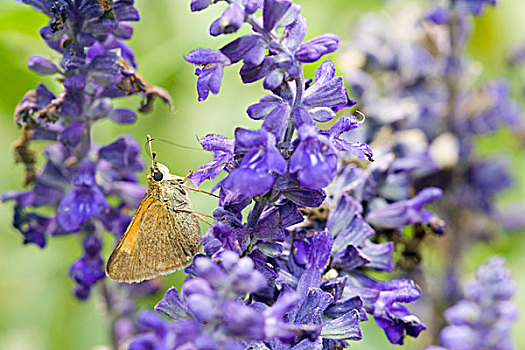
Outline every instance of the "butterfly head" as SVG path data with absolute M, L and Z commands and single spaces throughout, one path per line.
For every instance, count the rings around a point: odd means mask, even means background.
M 176 181 L 182 178 L 179 178 L 181 177 L 171 174 L 167 166 L 164 165 L 160 163 L 155 162 L 155 164 L 151 169 L 149 176 L 148 174 L 148 179 L 150 179 L 158 183 L 166 181 L 171 181 L 175 180 Z

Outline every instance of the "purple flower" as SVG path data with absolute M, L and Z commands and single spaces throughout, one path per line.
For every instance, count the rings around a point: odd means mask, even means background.
M 335 148 L 327 137 L 321 134 L 305 108 L 299 108 L 294 111 L 294 124 L 298 131 L 299 142 L 290 160 L 290 172 L 297 173 L 297 177 L 299 181 L 305 188 L 314 189 L 320 189 L 328 185 L 334 177 L 337 169 L 337 154 Z
M 102 147 L 98 150 L 98 158 L 107 161 L 111 164 L 113 168 L 121 172 L 135 172 L 142 171 L 145 167 L 144 162 L 140 157 L 140 144 L 129 136 L 125 136 L 120 138 L 112 143 Z
M 56 219 L 42 216 L 34 213 L 25 213 L 21 206 L 16 206 L 13 222 L 13 226 L 20 231 L 24 237 L 24 244 L 32 243 L 44 248 L 46 244 L 46 235 L 58 233 Z
M 231 60 L 219 50 L 201 49 L 193 51 L 185 57 L 185 60 L 196 65 L 201 65 L 205 67 L 203 68 L 196 69 L 195 74 L 199 77 L 197 81 L 197 89 L 199 97 L 199 101 L 205 100 L 208 96 L 210 91 L 214 94 L 219 93 L 223 72 L 223 68 L 231 64 Z
M 290 24 L 294 22 L 300 11 L 300 6 L 296 4 L 289 0 L 264 0 L 263 15 L 263 28 L 269 32 L 277 28 L 283 27 Z
M 83 248 L 84 246 L 84 255 L 73 263 L 68 274 L 78 283 L 75 289 L 75 294 L 79 299 L 84 300 L 88 298 L 92 287 L 97 281 L 105 277 L 104 268 L 104 263 L 100 255 L 102 244 L 92 233 L 84 241 Z
M 339 37 L 334 34 L 324 34 L 302 44 L 295 53 L 295 58 L 299 61 L 306 63 L 310 63 L 319 60 L 323 56 L 327 54 L 331 53 L 337 50 L 339 42 Z
M 39 84 L 35 90 L 28 91 L 15 109 L 14 120 L 17 125 L 23 125 L 29 123 L 35 122 L 39 124 L 43 123 L 47 125 L 48 120 L 38 120 L 41 118 L 35 118 L 36 113 L 41 110 L 48 112 L 44 115 L 48 118 L 54 119 L 56 111 L 52 102 L 56 97 L 45 85 Z
M 422 209 L 424 204 L 436 202 L 442 197 L 443 191 L 437 188 L 427 188 L 419 193 L 413 198 L 409 200 L 396 202 L 374 210 L 369 212 L 366 218 L 371 224 L 377 227 L 388 228 L 401 228 L 408 225 L 417 224 L 415 223 L 429 225 L 437 234 L 442 234 L 445 229 L 444 223 L 435 214 L 430 211 Z
M 259 194 L 264 194 L 271 189 L 275 180 L 275 176 L 271 173 L 281 174 L 286 171 L 287 164 L 283 157 L 275 146 L 275 137 L 270 133 L 262 129 L 256 130 L 249 130 L 238 127 L 235 131 L 235 154 L 244 153 L 242 160 L 237 168 L 230 173 L 222 182 L 222 186 L 231 191 L 237 191 L 248 196 L 253 196 Z
M 234 142 L 220 135 L 209 134 L 199 141 L 204 149 L 205 150 L 214 152 L 214 159 L 198 168 L 196 171 L 191 174 L 189 178 L 194 186 L 199 186 L 203 181 L 215 179 L 220 174 L 222 170 L 231 165 L 234 157 Z
M 260 272 L 254 269 L 254 262 L 249 257 L 239 258 L 237 254 L 230 252 L 222 252 L 220 265 L 204 257 L 197 257 L 189 269 L 197 276 L 185 281 L 180 294 L 172 287 L 155 307 L 156 311 L 175 320 L 171 323 L 153 314 L 146 314 L 152 320 L 150 328 L 155 332 L 138 336 L 133 343 L 137 346 L 146 342 L 161 342 L 171 338 L 175 343 L 187 342 L 199 348 L 205 345 L 209 348 L 216 349 L 226 345 L 240 348 L 241 340 L 254 341 L 272 339 L 293 339 L 298 334 L 296 329 L 302 329 L 284 322 L 285 316 L 299 301 L 299 296 L 294 292 L 282 293 L 272 307 L 259 303 L 244 302 L 236 299 L 249 293 L 253 293 L 265 286 L 266 280 Z M 188 328 L 193 330 L 183 334 L 179 331 Z
M 81 224 L 88 219 L 94 216 L 101 214 L 108 206 L 108 204 L 105 197 L 98 187 L 95 177 L 95 164 L 90 161 L 85 161 L 81 166 L 73 181 L 74 188 L 61 200 L 57 210 L 57 221 L 65 231 L 72 232 L 79 230 Z
M 236 3 L 231 3 L 221 16 L 211 24 L 210 31 L 211 36 L 217 36 L 221 34 L 230 34 L 236 32 L 244 22 L 244 12 L 241 6 Z
M 335 65 L 329 60 L 324 60 L 316 71 L 314 82 L 305 92 L 303 100 L 303 105 L 308 108 L 325 107 L 331 108 L 346 104 L 348 100 L 348 96 L 346 90 L 343 85 L 343 77 L 335 77 Z M 326 120 L 317 120 L 321 122 Z
M 383 328 L 387 337 L 392 344 L 398 344 L 402 345 L 404 340 L 404 333 L 413 337 L 417 337 L 422 330 L 426 329 L 425 325 L 415 316 L 409 313 L 407 309 L 399 303 L 412 303 L 421 296 L 421 291 L 412 281 L 404 280 L 396 280 L 388 282 L 379 282 L 359 272 L 355 272 L 349 275 L 348 283 L 343 296 L 360 295 L 363 299 L 364 307 L 367 312 L 373 315 L 376 322 L 379 327 Z
M 28 61 L 28 67 L 32 70 L 39 74 L 46 75 L 56 74 L 60 72 L 59 68 L 51 61 L 41 56 L 36 55 L 31 57 Z
M 357 118 L 351 115 L 345 115 L 338 119 L 336 123 L 328 130 L 323 130 L 319 132 L 322 134 L 328 136 L 328 137 L 338 151 L 348 152 L 362 160 L 366 160 L 373 161 L 373 153 L 369 146 L 365 143 L 353 142 L 340 138 L 341 134 L 355 129 L 361 126 L 362 122 L 358 121 Z
M 206 9 L 211 4 L 211 0 L 191 0 L 190 7 L 192 12 L 200 11 Z
M 221 52 L 230 59 L 231 63 L 236 63 L 243 59 L 245 64 L 253 66 L 257 66 L 261 64 L 266 54 L 266 45 L 264 42 L 264 38 L 259 34 L 247 34 L 231 42 L 220 49 Z

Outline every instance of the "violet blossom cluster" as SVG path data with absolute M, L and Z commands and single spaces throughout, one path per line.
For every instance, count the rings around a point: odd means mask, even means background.
M 106 2 L 91 0 L 22 0 L 51 19 L 39 32 L 49 47 L 61 56 L 57 63 L 41 56 L 32 56 L 28 62 L 29 68 L 41 75 L 54 75 L 63 85 L 63 91 L 56 94 L 42 84 L 27 93 L 15 110 L 14 121 L 22 130 L 22 135 L 15 145 L 15 160 L 24 164 L 26 172 L 25 184 L 31 187 L 25 191 L 6 191 L 1 200 L 15 202 L 13 225 L 24 236 L 24 243 L 32 243 L 44 248 L 49 238 L 74 233 L 82 239 L 84 253 L 70 266 L 69 275 L 75 282 L 74 294 L 83 301 L 90 296 L 92 288 L 105 278 L 104 263 L 101 253 L 105 231 L 120 239 L 130 221 L 130 210 L 136 208 L 146 189 L 138 183 L 138 175 L 145 167 L 140 155 L 141 145 L 129 136 L 125 135 L 106 145 L 99 145 L 92 141 L 92 125 L 107 117 L 116 123 L 125 125 L 134 123 L 137 117 L 133 110 L 113 107 L 113 99 L 139 93 L 145 97 L 139 110 L 145 113 L 151 109 L 152 101 L 159 96 L 169 103 L 169 96 L 161 89 L 150 85 L 136 73 L 133 52 L 126 42 L 133 34 L 132 22 L 140 19 L 132 0 L 116 0 L 109 9 Z M 157 285 L 151 283 L 140 288 L 121 289 L 116 285 L 102 287 L 109 313 L 115 317 L 133 314 L 132 296 L 148 294 L 157 289 Z M 39 141 L 47 144 L 43 149 L 44 166 L 40 170 L 36 169 L 37 152 L 31 150 L 32 143 Z M 117 302 L 111 301 L 114 292 L 128 299 Z
M 431 346 L 426 350 L 453 350 L 457 349 L 468 350 L 513 350 L 514 346 L 511 337 L 512 326 L 517 317 L 517 307 L 510 301 L 516 291 L 516 284 L 513 280 L 511 272 L 507 267 L 504 258 L 496 256 L 489 259 L 478 268 L 475 279 L 466 284 L 463 289 L 464 298 L 450 308 L 445 311 L 445 317 L 450 325 L 441 330 L 440 339 L 442 346 Z
M 368 117 L 366 125 L 361 129 L 365 139 L 374 150 L 376 159 L 389 159 L 382 170 L 392 178 L 378 185 L 366 205 L 371 210 L 365 217 L 380 234 L 380 228 L 387 229 L 402 218 L 398 200 L 417 202 L 418 195 L 434 202 L 439 190 L 444 194 L 436 209 L 447 224 L 448 245 L 444 249 L 448 265 L 436 287 L 446 283 L 447 288 L 435 288 L 427 287 L 431 294 L 435 309 L 445 309 L 460 298 L 458 283 L 459 261 L 461 254 L 472 242 L 490 237 L 495 233 L 495 221 L 501 217 L 496 204 L 496 195 L 513 185 L 509 164 L 502 155 L 485 157 L 478 155 L 475 148 L 475 139 L 505 129 L 518 136 L 523 132 L 522 110 L 512 98 L 509 83 L 502 78 L 479 84 L 477 65 L 465 54 L 472 27 L 472 15 L 480 15 L 487 5 L 494 5 L 494 1 L 453 1 L 439 2 L 428 9 L 414 2 L 395 2 L 390 17 L 372 14 L 364 16 L 358 23 L 354 33 L 354 39 L 340 57 L 345 76 L 359 100 L 359 107 Z M 419 247 L 426 230 L 415 230 L 410 237 L 397 238 L 405 243 L 404 258 L 413 258 L 417 268 L 420 258 Z M 422 215 L 429 218 L 430 227 L 439 228 L 443 222 L 432 213 Z M 405 260 L 402 266 L 410 274 L 415 274 L 414 265 Z M 439 331 L 440 316 L 435 314 L 432 324 L 433 332 Z
M 498 79 L 482 84 L 476 83 L 475 66 L 464 53 L 471 29 L 471 17 L 459 4 L 464 3 L 475 14 L 480 13 L 484 1 L 457 1 L 457 8 L 434 7 L 425 12 L 418 6 L 405 4 L 404 11 L 396 11 L 399 15 L 388 22 L 383 16 L 366 15 L 356 27 L 355 39 L 342 59 L 346 78 L 359 98 L 361 108 L 369 118 L 366 127 L 366 140 L 380 150 L 393 153 L 398 162 L 411 171 L 411 176 L 416 192 L 429 184 L 442 188 L 447 194 L 441 206 L 453 211 L 459 208 L 470 208 L 481 215 L 497 213 L 493 201 L 498 193 L 510 187 L 513 178 L 503 157 L 481 157 L 474 151 L 474 139 L 480 135 L 487 135 L 504 128 L 519 134 L 522 129 L 522 112 L 518 105 L 510 96 L 510 86 L 504 79 Z M 474 216 L 464 226 L 479 232 L 485 229 L 475 222 L 479 216 Z M 446 217 L 448 223 L 454 224 L 453 215 L 449 212 Z M 442 18 L 436 16 L 444 11 L 448 14 Z M 453 36 L 453 44 L 448 38 L 449 34 Z
M 180 291 L 171 288 L 154 309 L 172 320 L 168 320 L 151 311 L 140 313 L 138 321 L 145 331 L 130 344 L 131 349 L 316 349 L 338 349 L 362 338 L 359 322 L 368 320 L 370 314 L 392 344 L 403 344 L 405 335 L 416 337 L 426 326 L 402 304 L 417 301 L 421 294 L 419 287 L 409 279 L 377 280 L 369 275 L 370 270 L 393 272 L 393 242 L 377 242 L 370 221 L 394 231 L 417 224 L 442 234 L 444 224 L 435 214 L 423 208 L 425 204 L 437 201 L 443 193 L 437 188 L 424 189 L 413 198 L 405 196 L 387 209 L 378 207 L 376 212 L 362 205 L 383 182 L 395 184 L 403 178 L 386 171 L 384 160 L 369 166 L 373 154 L 366 144 L 349 140 L 342 136 L 362 125 L 362 119 L 350 114 L 348 108 L 356 104 L 349 99 L 342 77 L 336 75 L 334 64 L 328 60 L 321 61 L 313 80 L 306 80 L 303 74 L 303 64 L 315 62 L 338 48 L 339 38 L 333 34 L 324 34 L 304 42 L 307 28 L 306 19 L 300 15 L 300 6 L 290 0 L 259 0 L 226 1 L 192 0 L 191 11 L 200 11 L 215 3 L 226 7 L 223 13 L 209 28 L 211 36 L 236 33 L 245 23 L 253 30 L 217 50 L 197 49 L 186 56 L 187 61 L 196 65 L 198 99 L 202 101 L 219 91 L 224 68 L 241 62 L 240 75 L 244 84 L 263 80 L 263 87 L 270 92 L 246 110 L 250 118 L 263 121 L 261 127 L 255 131 L 236 127 L 233 140 L 212 133 L 200 140 L 204 149 L 214 153 L 214 158 L 189 177 L 195 186 L 224 172 L 226 176 L 214 186 L 220 193 L 219 206 L 213 213 L 215 221 L 203 237 L 204 254 L 199 254 L 185 271 L 189 274 Z M 323 123 L 335 120 L 330 128 L 322 128 Z

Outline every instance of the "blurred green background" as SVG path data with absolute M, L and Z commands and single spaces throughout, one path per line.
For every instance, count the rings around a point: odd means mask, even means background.
M 140 116 L 136 124 L 126 127 L 118 126 L 107 120 L 97 124 L 93 133 L 95 142 L 108 143 L 124 132 L 131 133 L 137 140 L 144 140 L 147 133 L 185 145 L 198 147 L 196 137 L 215 132 L 231 138 L 235 126 L 256 127 L 257 123 L 250 121 L 245 114 L 246 107 L 264 94 L 259 83 L 242 87 L 237 67 L 227 69 L 219 98 L 212 95 L 206 102 L 198 103 L 192 66 L 183 61 L 183 56 L 194 48 L 203 47 L 219 48 L 231 38 L 212 38 L 207 35 L 209 23 L 219 15 L 221 5 L 198 14 L 190 14 L 188 0 L 138 0 L 137 4 L 143 20 L 135 25 L 135 34 L 131 44 L 135 51 L 139 70 L 149 82 L 168 89 L 174 100 L 174 112 L 157 102 L 153 114 Z M 75 235 L 50 239 L 45 250 L 33 245 L 23 246 L 21 236 L 11 227 L 12 203 L 0 205 L 0 349 L 91 349 L 108 343 L 107 323 L 97 299 L 97 290 L 88 302 L 79 302 L 71 295 L 72 281 L 66 276 L 71 262 L 81 255 L 81 243 Z M 0 139 L 2 154 L 0 177 L 0 192 L 10 189 L 21 189 L 22 168 L 14 164 L 11 146 L 20 133 L 12 121 L 14 108 L 26 91 L 43 81 L 55 92 L 60 91 L 53 78 L 42 78 L 27 69 L 26 61 L 34 53 L 58 59 L 58 54 L 47 48 L 38 35 L 39 29 L 47 23 L 47 18 L 26 6 L 10 0 L 0 0 Z M 485 16 L 477 20 L 470 51 L 473 57 L 485 66 L 484 77 L 510 76 L 505 67 L 505 56 L 516 42 L 525 42 L 525 4 L 520 0 L 505 0 L 495 9 L 489 9 Z M 337 33 L 343 40 L 351 38 L 351 26 L 362 13 L 381 10 L 384 2 L 376 0 L 298 0 L 309 23 L 308 38 L 327 32 Z M 481 245 L 472 248 L 464 262 L 466 274 L 470 274 L 488 256 L 498 252 L 506 256 L 520 286 L 515 302 L 525 312 L 525 276 L 519 267 L 525 266 L 525 232 L 512 232 L 499 238 L 489 247 Z M 183 175 L 207 161 L 210 156 L 204 152 L 178 149 L 158 142 L 155 146 L 161 161 L 169 166 L 173 173 Z M 505 196 L 524 199 L 525 156 L 504 133 L 482 143 L 481 152 L 510 151 L 516 161 L 515 172 L 519 177 L 517 190 Z M 396 347 L 386 343 L 384 335 L 371 323 L 363 324 L 365 341 L 354 345 L 352 349 L 388 349 Z M 214 198 L 195 193 L 192 198 L 196 210 L 209 213 L 214 209 Z M 524 349 L 525 345 L 525 320 L 522 316 L 515 327 L 516 349 Z M 165 287 L 180 284 L 181 274 L 164 277 Z M 137 107 L 139 99 L 129 98 L 119 102 L 129 107 Z M 512 77 L 517 88 L 524 84 L 515 73 Z M 151 306 L 161 296 L 145 301 L 144 306 Z M 418 347 L 411 338 L 406 341 L 413 349 Z M 108 234 L 106 247 L 112 244 L 112 239 Z

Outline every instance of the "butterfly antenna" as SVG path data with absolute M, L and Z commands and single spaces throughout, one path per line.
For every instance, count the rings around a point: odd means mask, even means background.
M 149 152 L 152 159 L 152 168 L 153 170 L 156 166 L 156 153 L 152 151 L 152 139 L 150 135 L 147 135 L 147 141 L 149 148 Z
M 184 145 L 170 141 L 165 139 L 159 138 L 154 138 L 150 140 L 153 141 L 158 141 L 166 143 L 180 148 L 191 150 L 199 151 L 203 151 L 203 149 Z
M 212 196 L 216 198 L 224 198 L 222 197 L 217 195 L 210 192 L 199 189 L 194 187 L 188 186 L 183 186 L 183 188 L 196 192 L 203 193 Z

